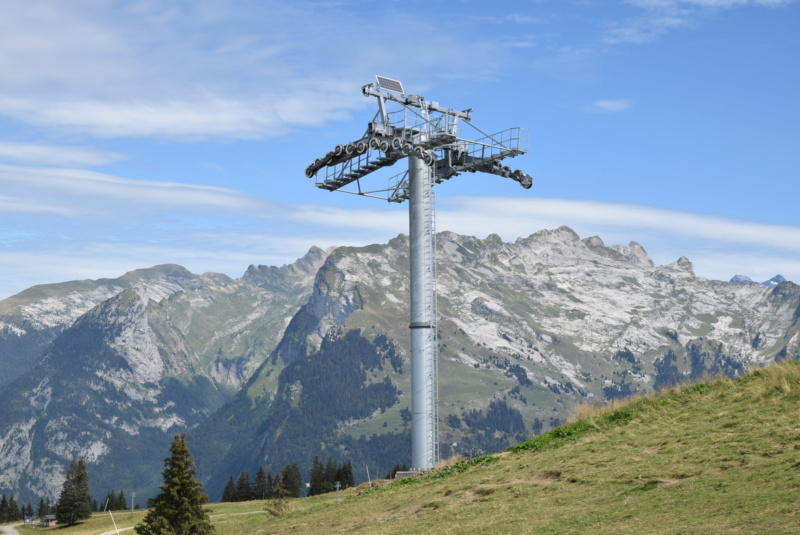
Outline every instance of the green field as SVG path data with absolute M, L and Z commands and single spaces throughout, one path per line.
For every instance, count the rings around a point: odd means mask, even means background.
M 338 502 L 333 494 L 288 501 L 281 507 L 263 501 L 210 505 L 219 534 L 326 533 L 434 533 L 438 534 L 489 533 L 602 533 L 629 534 L 800 533 L 800 364 L 791 362 L 764 368 L 736 381 L 721 379 L 663 392 L 659 395 L 616 404 L 604 409 L 581 407 L 572 423 L 502 453 L 456 464 L 416 479 L 394 483 L 380 482 L 345 491 Z M 107 516 L 58 532 L 66 535 L 98 534 L 113 528 Z M 117 519 L 119 527 L 135 522 L 122 512 Z

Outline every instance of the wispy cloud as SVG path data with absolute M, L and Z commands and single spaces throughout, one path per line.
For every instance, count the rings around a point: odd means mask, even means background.
M 458 37 L 460 32 L 444 32 L 421 13 L 398 13 L 389 6 L 345 11 L 340 6 L 317 4 L 313 10 L 302 4 L 246 0 L 233 9 L 226 3 L 214 0 L 166 5 L 153 2 L 42 2 L 34 6 L 20 0 L 4 2 L 0 31 L 0 66 L 5 74 L 0 81 L 0 115 L 25 123 L 103 137 L 179 137 L 261 138 L 277 135 L 297 126 L 316 125 L 342 118 L 368 104 L 353 90 L 387 66 L 385 43 L 387 29 L 414 27 L 416 32 L 430 38 L 405 40 L 401 53 L 393 55 L 392 75 L 401 77 L 412 74 L 415 79 L 494 77 L 505 60 L 496 53 L 504 44 Z
M 591 113 L 614 113 L 626 111 L 632 107 L 634 103 L 631 99 L 611 99 L 609 100 L 597 100 L 584 108 L 584 111 Z
M 103 137 L 216 137 L 249 138 L 263 136 L 271 128 L 275 128 L 275 135 L 283 132 L 280 115 L 281 103 L 272 101 L 264 102 L 231 100 L 209 95 L 204 97 L 179 100 L 158 99 L 154 95 L 144 100 L 97 100 L 91 99 L 61 100 L 57 106 L 43 106 L 39 98 L 0 98 L 0 113 L 41 126 L 57 127 Z M 295 114 L 290 113 L 290 119 L 298 119 Z
M 219 210 L 249 210 L 269 208 L 269 203 L 226 188 L 167 182 L 128 179 L 91 171 L 82 170 L 39 168 L 0 165 L 0 187 L 5 193 L 8 212 L 20 211 L 29 213 L 39 210 L 42 214 L 55 213 L 83 218 L 107 217 L 113 219 L 156 210 L 172 209 Z
M 27 228 L 26 233 L 7 236 L 0 232 L 0 272 L 6 274 L 0 284 L 0 298 L 35 284 L 77 278 L 113 277 L 135 268 L 164 263 L 180 263 L 195 272 L 216 271 L 239 277 L 249 264 L 281 265 L 302 256 L 310 246 L 382 244 L 397 234 L 408 232 L 407 206 L 350 207 L 273 202 L 224 189 L 181 184 L 155 184 L 145 181 L 132 181 L 91 172 L 38 174 L 31 171 L 34 189 L 55 186 L 64 204 L 37 205 L 37 199 L 22 189 L 16 199 L 6 195 L 0 198 L 0 224 L 6 228 Z M 482 237 L 494 232 L 511 241 L 546 228 L 568 225 L 584 237 L 598 235 L 608 244 L 636 241 L 643 245 L 657 264 L 667 264 L 684 255 L 693 261 L 698 275 L 725 280 L 736 274 L 750 275 L 754 280 L 766 280 L 779 272 L 792 280 L 800 280 L 800 227 L 753 222 L 633 204 L 558 199 L 462 196 L 441 198 L 437 210 L 437 229 Z M 93 224 L 95 214 L 87 209 L 92 206 L 106 214 L 100 226 Z M 0 168 L 0 184 L 9 170 Z M 6 211 L 16 203 L 24 209 Z M 19 265 L 36 266 L 20 272 Z
M 487 234 L 479 229 L 490 222 L 493 231 L 509 238 L 520 235 L 520 228 L 551 228 L 564 223 L 587 232 L 619 234 L 621 230 L 631 234 L 630 240 L 639 239 L 635 236 L 660 236 L 660 242 L 667 236 L 679 243 L 687 243 L 693 240 L 700 240 L 733 246 L 766 247 L 789 254 L 800 255 L 800 227 L 753 222 L 640 205 L 594 201 L 551 199 L 523 199 L 515 197 L 452 197 L 447 199 L 437 211 L 441 221 L 450 228 L 478 235 Z
M 0 142 L 0 162 L 30 164 L 59 166 L 57 167 L 79 168 L 96 167 L 125 159 L 124 155 L 114 152 L 102 151 L 76 147 L 7 142 Z
M 664 34 L 672 30 L 697 24 L 698 20 L 716 10 L 747 6 L 768 7 L 782 7 L 793 3 L 797 0 L 628 0 L 628 4 L 643 10 L 643 14 L 613 23 L 607 31 L 604 40 L 608 43 L 644 43 L 654 41 Z

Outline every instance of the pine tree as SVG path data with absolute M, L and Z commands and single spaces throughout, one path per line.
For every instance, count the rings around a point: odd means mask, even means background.
M 308 495 L 312 496 L 324 493 L 325 491 L 325 468 L 319 458 L 315 455 L 312 465 L 309 484 L 310 483 Z
M 107 494 L 103 502 L 103 511 L 108 511 L 113 510 L 116 504 L 116 493 L 112 490 L 107 493 Z
M 20 510 L 12 494 L 9 500 L 7 517 L 7 521 L 13 521 L 20 520 L 21 516 Z
M 49 513 L 48 512 L 49 507 L 45 502 L 44 498 L 39 497 L 41 498 L 40 499 L 39 505 L 37 511 L 37 517 L 41 517 L 45 515 Z
M 296 462 L 292 462 L 291 464 L 286 466 L 281 473 L 281 484 L 283 488 L 284 497 L 290 497 L 297 498 L 301 497 L 302 489 L 302 477 Z
M 354 486 L 354 478 L 353 478 L 351 462 L 347 460 L 338 471 L 338 479 L 340 482 L 342 488 L 348 488 Z
M 325 481 L 324 488 L 323 492 L 330 492 L 334 490 L 337 479 L 337 475 L 338 467 L 336 462 L 332 458 L 328 458 L 326 465 L 325 472 Z
M 116 510 L 123 510 L 127 509 L 126 496 L 125 498 L 124 491 L 120 490 L 118 495 L 117 496 L 116 507 L 117 505 Z
M 73 459 L 67 472 L 66 478 L 56 508 L 56 521 L 62 525 L 75 525 L 79 520 L 88 519 L 91 515 L 91 499 L 88 476 L 83 458 Z
M 118 496 L 113 489 L 107 493 L 107 494 L 103 502 L 104 510 L 109 511 L 113 511 L 117 510 L 124 509 L 124 504 L 120 507 L 120 501 Z
M 5 523 L 9 521 L 8 516 L 8 502 L 5 495 L 2 495 L 2 499 L 0 501 L 0 523 Z
M 236 489 L 236 501 L 249 501 L 252 497 L 252 491 L 250 483 L 250 477 L 248 472 L 242 472 L 239 477 L 237 482 Z
M 268 496 L 268 483 L 266 474 L 263 466 L 260 466 L 255 478 L 254 485 L 254 499 L 265 500 Z
M 230 476 L 224 488 L 221 500 L 223 502 L 232 502 L 236 501 L 236 486 L 233 480 L 233 476 Z
M 272 473 L 267 473 L 267 484 L 266 486 L 267 490 L 265 498 L 270 499 L 274 497 L 275 493 L 275 488 L 277 484 L 274 477 Z
M 170 449 L 171 456 L 164 460 L 165 468 L 163 472 L 164 485 L 160 487 L 162 491 L 152 502 L 152 507 L 145 517 L 141 524 L 136 525 L 135 530 L 140 535 L 207 535 L 215 532 L 207 512 L 202 506 L 208 501 L 208 496 L 202 492 L 204 485 L 195 479 L 196 469 L 189 451 L 185 433 L 176 435 Z

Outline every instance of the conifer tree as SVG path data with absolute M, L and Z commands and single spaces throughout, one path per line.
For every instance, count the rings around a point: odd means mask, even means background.
M 242 472 L 239 477 L 237 482 L 236 489 L 236 501 L 247 501 L 251 499 L 252 491 L 250 483 L 250 479 L 249 472 Z
M 7 516 L 7 521 L 15 521 L 21 519 L 20 509 L 12 494 L 9 500 Z
M 122 510 L 127 509 L 127 505 L 126 498 L 124 494 L 124 491 L 120 490 L 119 494 L 115 493 L 112 489 L 106 496 L 103 502 L 106 510 L 113 511 Z
M 267 481 L 266 485 L 267 491 L 265 497 L 266 499 L 270 499 L 274 497 L 275 493 L 275 488 L 277 484 L 274 477 L 272 473 L 267 473 Z
M 325 483 L 326 483 L 325 476 L 325 469 L 319 457 L 315 456 L 312 465 L 309 484 L 310 483 L 308 495 L 311 496 L 317 495 L 326 492 Z
M 335 486 L 335 481 L 337 481 L 337 477 L 338 467 L 336 462 L 332 458 L 328 458 L 325 469 L 325 487 L 323 492 L 330 492 L 334 490 Z
M 268 496 L 267 477 L 263 466 L 260 466 L 255 478 L 254 485 L 254 499 L 265 500 Z
M 66 478 L 56 507 L 56 521 L 62 525 L 75 525 L 79 520 L 88 519 L 91 515 L 91 497 L 88 476 L 83 458 L 73 459 L 67 472 Z
M 107 493 L 107 494 L 103 502 L 103 510 L 106 511 L 114 510 L 116 505 L 116 493 L 112 490 Z
M 233 480 L 233 476 L 230 476 L 224 488 L 221 500 L 223 502 L 232 502 L 236 501 L 236 486 Z
M 162 492 L 152 501 L 152 507 L 140 524 L 136 525 L 135 530 L 140 535 L 207 535 L 215 532 L 207 512 L 202 506 L 208 501 L 208 496 L 202 492 L 203 486 L 195 477 L 196 469 L 189 451 L 185 433 L 175 435 L 170 450 L 171 456 L 165 459 L 163 475 L 164 483 L 161 487 Z
M 351 463 L 348 459 L 342 466 L 338 471 L 338 479 L 340 482 L 342 488 L 348 488 L 354 486 L 354 481 Z
M 302 489 L 302 477 L 296 461 L 285 467 L 281 473 L 281 484 L 283 488 L 284 496 L 282 497 L 290 497 L 297 498 L 301 497 Z

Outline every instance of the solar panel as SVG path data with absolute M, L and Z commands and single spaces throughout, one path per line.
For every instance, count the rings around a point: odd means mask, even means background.
M 376 76 L 377 83 L 379 88 L 397 93 L 404 94 L 403 86 L 400 81 L 395 80 L 388 78 L 380 76 Z

